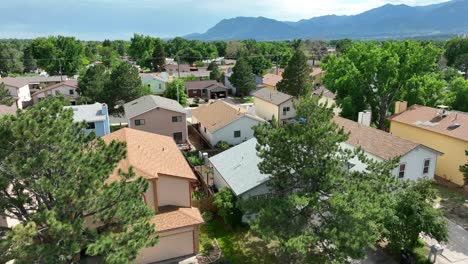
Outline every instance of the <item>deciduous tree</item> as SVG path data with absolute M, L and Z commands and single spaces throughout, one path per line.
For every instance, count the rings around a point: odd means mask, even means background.
M 449 99 L 448 99 L 450 106 L 454 109 L 459 111 L 468 112 L 468 80 L 464 80 L 464 79 L 460 77 L 455 79 L 449 83 Z
M 0 83 L 0 105 L 4 105 L 11 106 L 15 102 L 11 95 L 9 91 L 5 86 L 4 83 Z
M 121 173 L 121 179 L 111 182 L 105 182 L 126 154 L 124 143 L 112 141 L 109 145 L 93 135 L 85 136 L 83 130 L 86 125 L 73 122 L 73 109 L 64 109 L 59 99 L 47 99 L 27 110 L 0 118 L 0 197 L 0 216 L 20 220 L 19 224 L 12 228 L 4 228 L 5 233 L 0 240 L 0 262 L 4 263 L 10 260 L 20 263 L 77 263 L 81 254 L 93 256 L 102 256 L 107 263 L 129 263 L 136 258 L 140 250 L 155 243 L 154 226 L 148 221 L 154 213 L 143 203 L 141 195 L 148 187 L 147 182 L 141 177 L 128 181 L 136 176 L 131 169 L 128 173 Z M 93 222 L 98 228 L 92 227 Z
M 165 71 L 165 67 L 166 61 L 165 63 L 166 57 L 164 43 L 161 39 L 157 39 L 155 42 L 154 49 L 152 55 L 152 62 L 153 70 L 156 72 L 161 72 Z
M 167 85 L 164 95 L 166 97 L 178 101 L 181 105 L 185 107 L 187 103 L 187 95 L 185 91 L 185 84 L 184 80 L 180 79 L 175 79 Z

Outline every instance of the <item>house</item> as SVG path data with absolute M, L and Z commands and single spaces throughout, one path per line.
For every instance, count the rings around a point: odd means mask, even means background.
M 325 72 L 321 69 L 323 68 L 317 67 L 313 67 L 312 71 L 309 75 L 314 87 L 316 88 L 322 85 L 323 81 L 324 74 Z
M 71 108 L 74 112 L 74 122 L 87 122 L 87 127 L 85 130 L 85 134 L 89 134 L 91 131 L 95 131 L 96 136 L 101 137 L 110 133 L 110 126 L 109 121 L 108 108 L 106 104 L 96 103 L 95 104 L 85 105 L 65 106 L 65 108 Z
M 5 78 L 1 78 L 0 80 L 0 84 L 4 84 L 6 89 L 8 89 L 9 92 L 11 96 L 15 101 L 17 108 L 22 109 L 26 106 L 31 99 L 29 84 L 28 82 L 17 78 L 7 77 Z
M 192 78 L 194 77 L 201 81 L 201 80 L 205 80 L 209 79 L 211 71 L 204 70 L 198 71 L 184 72 L 176 73 L 172 76 L 180 78 L 186 78 L 190 77 Z
M 121 161 L 116 169 L 106 182 L 111 182 L 120 179 L 118 169 L 128 173 L 130 165 L 134 170 L 135 174 L 146 179 L 149 185 L 147 191 L 142 194 L 145 204 L 156 213 L 150 221 L 155 227 L 159 240 L 155 246 L 142 249 L 134 263 L 140 264 L 151 263 L 197 254 L 199 249 L 199 226 L 204 222 L 198 209 L 192 206 L 191 194 L 197 179 L 193 172 L 171 137 L 146 132 L 128 128 L 124 128 L 103 137 L 104 141 L 108 143 L 114 140 L 126 143 L 127 154 L 125 159 Z
M 262 83 L 264 87 L 269 89 L 272 90 L 277 90 L 276 85 L 283 80 L 282 76 L 280 75 L 269 73 L 268 73 L 263 76 Z
M 68 99 L 72 105 L 76 105 L 79 99 L 78 88 L 78 82 L 75 80 L 68 80 L 66 81 L 49 86 L 48 87 L 37 91 L 32 94 L 32 99 L 34 104 L 35 104 L 44 99 L 50 96 L 56 96 L 61 95 Z
M 217 190 L 220 190 L 224 188 L 230 188 L 238 198 L 244 199 L 255 196 L 266 194 L 269 192 L 267 182 L 270 176 L 261 173 L 258 166 L 261 160 L 256 151 L 257 140 L 254 137 L 240 144 L 209 158 L 210 163 L 213 169 L 213 178 L 214 184 Z
M 188 97 L 191 98 L 197 97 L 204 98 L 215 99 L 220 98 L 224 98 L 227 96 L 228 90 L 224 85 L 220 83 L 215 80 L 208 80 L 204 81 L 191 81 L 185 82 L 185 85 Z
M 169 76 L 169 74 L 165 72 L 164 72 L 159 73 L 141 74 L 141 80 L 143 84 L 143 85 L 147 86 L 151 89 L 152 93 L 160 95 L 164 94 L 167 84 L 173 80 L 172 76 Z
M 374 128 L 370 127 L 371 116 L 370 112 L 360 112 L 359 122 L 352 121 L 338 116 L 334 116 L 334 122 L 346 132 L 350 133 L 348 140 L 340 145 L 344 148 L 352 150 L 359 147 L 363 150 L 367 158 L 378 161 L 385 161 L 400 157 L 399 164 L 391 173 L 396 177 L 405 179 L 416 180 L 420 178 L 425 177 L 432 179 L 434 175 L 438 157 L 444 154 L 425 145 L 408 140 Z M 352 170 L 362 171 L 366 169 L 366 165 L 361 162 L 357 157 L 349 160 L 349 168 Z
M 319 103 L 322 104 L 326 105 L 328 107 L 334 107 L 333 113 L 334 111 L 335 115 L 339 115 L 340 114 L 342 110 L 336 103 L 336 94 L 332 92 L 326 88 L 322 85 L 321 86 L 315 87 L 314 91 L 312 93 L 313 96 L 320 96 Z
M 271 121 L 273 117 L 281 123 L 295 118 L 296 114 L 293 103 L 294 97 L 284 93 L 266 88 L 262 88 L 252 94 L 257 115 L 262 118 L 268 121 Z
M 227 103 L 221 100 L 218 100 L 208 105 L 202 106 L 192 110 L 192 122 L 198 129 L 203 137 L 214 147 L 219 141 L 224 141 L 231 145 L 237 145 L 253 137 L 254 133 L 252 128 L 262 122 L 266 122 L 264 120 L 248 112 L 245 108 Z
M 129 128 L 153 133 L 168 136 L 174 139 L 176 143 L 181 144 L 186 142 L 188 134 L 186 118 L 187 112 L 177 101 L 159 96 L 151 95 L 147 95 L 134 100 L 125 104 L 124 107 L 125 114 Z
M 70 79 L 66 76 L 42 76 L 38 75 L 40 76 L 20 76 L 15 78 L 28 82 L 31 91 L 35 91 L 46 88 L 52 85 L 54 85 Z
M 166 64 L 165 68 L 166 72 L 172 75 L 174 75 L 178 73 L 179 71 L 182 72 L 190 72 L 190 65 L 188 64 L 179 64 L 181 65 L 175 64 Z
M 418 105 L 414 105 L 408 108 L 406 102 L 397 102 L 395 106 L 395 114 L 390 119 L 390 132 L 395 135 L 430 147 L 444 153 L 445 154 L 437 159 L 436 175 L 459 185 L 464 185 L 463 175 L 459 170 L 459 166 L 467 163 L 467 158 L 464 151 L 468 149 L 468 113 L 453 111 L 448 111 L 446 107 L 440 105 L 439 109 Z

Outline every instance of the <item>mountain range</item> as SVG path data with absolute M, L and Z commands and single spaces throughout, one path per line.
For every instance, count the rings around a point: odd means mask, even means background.
M 285 21 L 280 21 L 263 17 L 239 17 L 228 19 L 224 19 L 202 34 L 196 33 L 184 36 L 188 38 L 208 41 L 219 40 L 233 40 L 254 39 L 262 41 L 271 40 L 287 40 L 297 38 L 326 39 L 338 39 L 342 38 L 363 39 L 415 38 L 468 33 L 468 0 L 454 0 L 443 3 L 423 6 L 410 6 L 402 4 L 398 5 L 388 4 L 356 15 L 344 16 L 331 15 L 316 17 L 295 22 Z

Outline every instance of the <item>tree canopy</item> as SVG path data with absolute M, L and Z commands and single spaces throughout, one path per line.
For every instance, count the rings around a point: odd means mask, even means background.
M 434 74 L 441 51 L 431 44 L 425 44 L 414 41 L 390 41 L 382 44 L 371 42 L 356 42 L 347 47 L 340 57 L 330 57 L 323 67 L 326 72 L 324 83 L 326 87 L 337 94 L 337 104 L 342 106 L 342 116 L 356 120 L 359 112 L 370 108 L 372 112 L 372 118 L 378 128 L 383 129 L 386 124 L 386 119 L 396 101 L 407 97 L 416 102 L 428 103 L 444 99 L 439 97 L 443 93 L 441 91 L 444 87 L 442 82 L 438 82 Z
M 460 171 L 463 173 L 464 177 L 464 181 L 465 185 L 468 185 L 468 160 L 467 163 L 463 165 L 460 166 Z M 466 150 L 465 153 L 466 156 L 468 156 L 468 150 Z
M 283 78 L 277 85 L 277 89 L 282 92 L 286 93 L 293 96 L 304 96 L 311 93 L 312 88 L 312 84 L 310 78 L 311 69 L 307 64 L 307 58 L 302 50 L 297 49 L 289 61 L 282 76 Z
M 449 83 L 449 96 L 448 101 L 450 106 L 455 110 L 466 112 L 468 112 L 468 81 L 460 77 L 453 80 Z
M 255 79 L 251 67 L 245 59 L 241 58 L 236 62 L 236 64 L 233 68 L 233 72 L 229 80 L 237 90 L 237 93 L 243 96 L 248 96 L 256 87 Z
M 0 216 L 20 220 L 19 224 L 12 228 L 4 228 L 5 234 L 0 241 L 0 263 L 15 259 L 15 263 L 76 263 L 82 254 L 90 256 L 102 256 L 107 263 L 130 263 L 138 254 L 139 250 L 155 244 L 154 225 L 148 221 L 154 213 L 142 201 L 141 195 L 148 187 L 146 180 L 139 176 L 133 181 L 126 181 L 136 176 L 131 169 L 128 173 L 121 173 L 121 180 L 106 182 L 120 160 L 126 156 L 125 143 L 112 141 L 109 145 L 92 134 L 85 136 L 83 132 L 87 124 L 73 123 L 73 109 L 64 109 L 61 99 L 51 98 L 40 102 L 26 111 L 22 111 L 15 115 L 8 115 L 0 118 L 0 193 Z
M 15 102 L 11 95 L 9 90 L 6 88 L 4 83 L 0 83 L 0 105 L 5 105 L 10 106 L 14 104 Z
M 181 105 L 185 107 L 187 104 L 187 95 L 185 89 L 185 83 L 183 79 L 175 79 L 167 85 L 164 95 L 167 98 L 169 98 L 177 101 L 179 98 L 179 101 L 178 101 Z

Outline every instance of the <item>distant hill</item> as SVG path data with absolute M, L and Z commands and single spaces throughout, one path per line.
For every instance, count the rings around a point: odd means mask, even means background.
M 329 39 L 347 38 L 360 39 L 412 38 L 416 38 L 424 36 L 451 35 L 450 34 L 468 33 L 468 0 L 454 0 L 444 3 L 425 6 L 392 5 L 388 4 L 353 16 L 338 16 L 334 15 L 322 16 L 295 22 L 279 21 L 262 17 L 238 17 L 230 19 L 224 19 L 204 33 L 187 35 L 187 38 L 211 41 L 212 40 L 240 40 L 245 39 L 268 40 L 284 40 L 296 38 Z

